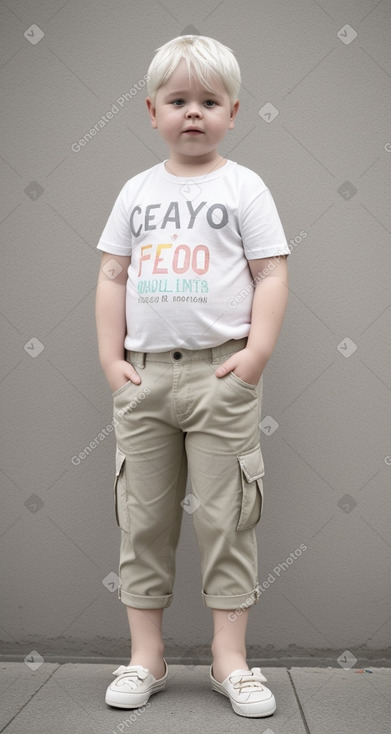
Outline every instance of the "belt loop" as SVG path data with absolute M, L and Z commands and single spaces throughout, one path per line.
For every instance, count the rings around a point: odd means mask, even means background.
M 126 360 L 134 366 L 136 367 L 136 366 L 142 369 L 145 367 L 146 353 L 142 352 L 136 352 L 127 350 L 126 353 Z
M 218 364 L 225 360 L 225 358 L 230 354 L 245 348 L 247 341 L 247 336 L 239 340 L 230 340 L 223 344 L 216 347 L 211 347 L 212 357 L 212 364 Z
M 219 364 L 221 360 L 220 359 L 221 350 L 220 346 L 216 347 L 212 347 L 211 350 L 212 357 L 211 364 Z

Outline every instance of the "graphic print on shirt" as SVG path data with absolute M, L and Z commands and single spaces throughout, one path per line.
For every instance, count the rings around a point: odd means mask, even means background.
M 130 228 L 133 236 L 148 244 L 140 244 L 136 257 L 138 303 L 181 301 L 185 299 L 178 294 L 195 295 L 190 300 L 205 304 L 210 288 L 208 278 L 211 261 L 211 252 L 207 243 L 191 243 L 191 238 L 186 237 L 186 232 L 192 230 L 198 217 L 204 221 L 200 231 L 205 231 L 205 225 L 211 233 L 226 226 L 228 219 L 227 207 L 223 204 L 217 203 L 210 205 L 204 200 L 194 207 L 191 201 L 186 200 L 186 210 L 180 208 L 178 201 L 171 201 L 162 213 L 162 204 L 149 204 L 144 210 L 137 204 L 130 213 Z M 160 236 L 164 236 L 165 241 L 148 241 L 146 233 L 158 229 Z M 155 223 L 159 217 L 159 224 Z

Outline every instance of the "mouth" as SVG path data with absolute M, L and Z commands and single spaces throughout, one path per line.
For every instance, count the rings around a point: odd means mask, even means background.
M 182 132 L 189 134 L 203 134 L 203 131 L 197 128 L 193 127 L 189 128 L 188 128 Z

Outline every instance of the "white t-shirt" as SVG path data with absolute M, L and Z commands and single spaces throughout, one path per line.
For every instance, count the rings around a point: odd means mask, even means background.
M 131 256 L 126 291 L 126 313 L 127 331 L 124 345 L 127 350 L 159 352 L 175 348 L 196 349 L 217 346 L 231 339 L 240 339 L 249 333 L 254 288 L 248 260 L 289 254 L 288 245 L 272 195 L 260 177 L 250 169 L 229 160 L 222 167 L 204 176 L 179 177 L 169 173 L 162 162 L 128 180 L 118 195 L 97 247 L 101 250 L 114 255 Z

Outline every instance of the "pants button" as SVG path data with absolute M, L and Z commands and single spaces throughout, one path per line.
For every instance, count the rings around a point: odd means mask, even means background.
M 176 350 L 173 354 L 173 358 L 177 361 L 181 359 L 182 357 L 183 356 L 181 352 L 177 351 Z

